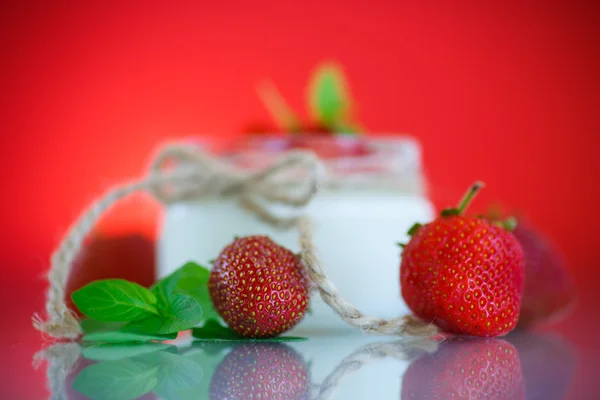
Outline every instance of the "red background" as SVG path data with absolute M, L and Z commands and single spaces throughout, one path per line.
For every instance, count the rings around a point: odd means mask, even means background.
M 2 48 L 0 151 L 1 155 L 3 272 L 0 295 L 3 316 L 8 315 L 21 338 L 38 335 L 29 326 L 29 315 L 43 306 L 43 275 L 48 256 L 72 220 L 87 203 L 115 181 L 141 174 L 158 140 L 201 134 L 223 139 L 235 136 L 247 123 L 268 118 L 253 89 L 260 78 L 272 78 L 295 107 L 303 109 L 305 79 L 313 66 L 329 58 L 343 64 L 359 107 L 359 119 L 374 133 L 406 132 L 419 138 L 424 146 L 424 160 L 436 201 L 454 202 L 474 179 L 482 179 L 488 184 L 478 203 L 497 200 L 526 211 L 534 222 L 561 244 L 574 268 L 583 294 L 596 288 L 600 258 L 595 250 L 599 213 L 597 203 L 599 127 L 600 14 L 594 2 L 479 2 L 405 2 L 373 0 L 341 3 L 305 0 L 296 2 L 278 1 L 180 2 L 168 8 L 164 2 L 78 2 L 18 1 L 1 3 L 0 40 Z M 20 360 L 14 367 L 22 380 L 32 375 L 28 360 Z M 593 343 L 593 334 L 564 328 L 580 343 Z M 31 398 L 43 395 L 43 385 L 29 387 Z M 584 304 L 598 304 L 595 295 L 583 295 Z M 154 214 L 147 207 L 135 217 Z M 153 219 L 143 227 L 150 231 Z

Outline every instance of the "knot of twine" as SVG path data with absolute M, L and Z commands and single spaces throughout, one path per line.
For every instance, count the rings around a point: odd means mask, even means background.
M 71 266 L 87 236 L 103 213 L 118 201 L 135 192 L 146 191 L 165 204 L 209 195 L 236 198 L 240 205 L 266 223 L 281 229 L 298 228 L 302 259 L 309 277 L 322 298 L 345 322 L 366 332 L 391 335 L 429 336 L 437 333 L 434 327 L 409 315 L 387 320 L 365 315 L 341 297 L 334 285 L 328 278 L 319 259 L 312 238 L 311 222 L 306 216 L 284 218 L 273 213 L 268 209 L 268 204 L 278 203 L 297 208 L 307 205 L 314 197 L 326 179 L 325 167 L 313 152 L 291 151 L 285 154 L 266 168 L 256 171 L 241 170 L 193 145 L 187 144 L 171 144 L 161 149 L 152 162 L 149 175 L 142 179 L 114 187 L 88 207 L 68 230 L 61 243 L 52 255 L 48 276 L 49 284 L 46 306 L 47 320 L 37 314 L 33 316 L 33 324 L 36 329 L 53 337 L 75 339 L 80 336 L 81 330 L 77 316 L 65 304 L 65 289 Z M 309 177 L 303 180 L 304 187 L 276 178 L 281 174 L 296 170 L 307 172 Z

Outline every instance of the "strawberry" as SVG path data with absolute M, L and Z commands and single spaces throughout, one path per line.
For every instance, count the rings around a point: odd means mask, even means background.
M 208 282 L 210 295 L 217 311 L 229 326 L 239 334 L 246 337 L 270 337 L 275 336 L 295 326 L 303 317 L 307 308 L 310 285 L 299 256 L 274 242 L 266 236 L 250 236 L 237 239 L 226 247 L 216 259 Z
M 299 354 L 290 347 L 281 343 L 248 343 L 236 347 L 219 365 L 213 375 L 210 388 L 210 399 L 275 399 L 306 400 L 310 399 L 311 384 L 307 365 Z
M 576 292 L 573 278 L 566 264 L 564 256 L 550 240 L 539 233 L 527 220 L 520 218 L 518 224 L 513 233 L 522 246 L 525 257 L 525 288 L 520 310 L 519 327 L 526 327 L 538 322 L 556 319 L 562 315 L 574 301 Z
M 401 396 L 402 400 L 417 399 L 442 399 L 465 400 L 477 399 L 516 400 L 525 399 L 525 384 L 521 370 L 519 355 L 516 349 L 509 343 L 499 339 L 485 339 L 483 340 L 452 340 L 441 343 L 439 349 L 433 354 L 424 354 L 412 363 L 404 374 L 402 383 Z
M 506 334 L 516 326 L 518 318 L 524 283 L 524 256 L 518 241 L 510 232 L 482 218 L 466 216 L 462 213 L 483 184 L 477 182 L 462 200 L 458 208 L 444 210 L 439 218 L 425 225 L 416 224 L 409 232 L 412 237 L 404 249 L 400 269 L 401 292 L 406 303 L 416 316 L 424 320 L 434 322 L 442 329 L 453 333 L 489 337 Z

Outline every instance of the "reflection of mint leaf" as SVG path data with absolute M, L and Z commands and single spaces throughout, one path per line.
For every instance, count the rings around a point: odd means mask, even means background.
M 95 343 L 83 346 L 82 353 L 85 358 L 92 360 L 99 360 L 103 361 L 110 360 L 118 360 L 135 356 L 151 353 L 169 348 L 174 346 L 161 343 Z
M 223 349 L 231 347 L 228 345 L 225 346 L 221 343 L 194 342 L 193 347 L 194 350 L 192 354 L 185 356 L 189 359 L 200 365 L 204 373 L 203 378 L 200 383 L 195 389 L 193 393 L 191 393 L 186 397 L 180 392 L 182 400 L 208 399 L 211 384 L 213 376 L 218 366 L 227 354 Z
M 83 287 L 72 294 L 73 301 L 79 310 L 87 316 L 100 321 L 113 322 L 121 322 L 132 321 L 146 317 L 153 314 L 158 314 L 156 307 L 157 300 L 155 295 L 147 289 L 137 284 L 120 279 L 109 279 L 92 282 Z
M 175 333 L 192 328 L 202 320 L 202 309 L 199 303 L 192 297 L 182 293 L 177 293 L 170 297 L 169 301 L 165 308 L 161 308 L 161 316 L 151 316 L 142 320 L 130 322 L 121 329 L 125 332 L 163 334 Z
M 188 295 L 192 297 L 199 303 L 202 308 L 203 314 L 203 319 L 218 318 L 218 314 L 213 306 L 208 289 L 208 281 L 210 273 L 207 269 L 193 262 L 189 262 L 158 282 L 152 289 L 158 300 L 159 307 L 163 307 L 168 303 L 168 299 L 174 294 L 180 293 Z
M 320 66 L 314 73 L 309 82 L 308 95 L 308 103 L 311 114 L 314 119 L 326 126 L 330 127 L 334 125 L 336 121 L 345 120 L 350 111 L 351 103 L 346 81 L 343 72 L 340 67 L 334 64 L 327 63 Z
M 280 336 L 268 338 L 246 338 L 239 335 L 236 332 L 229 328 L 221 325 L 217 322 L 212 320 L 207 322 L 202 328 L 194 328 L 192 331 L 192 336 L 196 339 L 201 341 L 218 342 L 282 342 L 303 341 L 307 338 L 287 336 Z
M 198 396 L 198 386 L 202 380 L 207 379 L 202 367 L 192 360 L 182 355 L 163 352 L 159 352 L 148 355 L 144 361 L 154 359 L 159 366 L 158 383 L 152 391 L 164 400 L 172 400 L 195 399 L 202 398 L 202 396 Z
M 135 399 L 147 393 L 153 389 L 158 382 L 157 375 L 159 369 L 158 366 L 151 366 L 132 360 L 121 360 L 117 361 L 106 361 L 91 365 L 82 370 L 74 380 L 72 386 L 74 390 L 94 400 L 112 400 L 117 399 L 124 400 Z

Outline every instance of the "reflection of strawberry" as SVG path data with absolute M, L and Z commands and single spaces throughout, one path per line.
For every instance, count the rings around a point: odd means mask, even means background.
M 557 317 L 572 304 L 575 297 L 575 288 L 574 281 L 567 267 L 564 257 L 556 246 L 536 231 L 527 220 L 521 218 L 513 233 L 521 244 L 525 257 L 525 288 L 520 313 L 519 326 L 528 326 L 536 322 L 552 319 Z
M 154 282 L 155 272 L 155 250 L 154 243 L 145 237 L 137 234 L 123 234 L 125 235 L 105 236 L 95 235 L 84 246 L 72 266 L 66 289 L 66 298 L 68 307 L 72 310 L 77 310 L 71 299 L 71 293 L 75 290 L 94 280 L 113 278 L 119 278 L 138 283 L 143 286 L 150 286 Z
M 301 356 L 289 346 L 279 343 L 248 343 L 236 347 L 221 363 L 217 368 L 213 376 L 210 388 L 210 399 L 260 399 L 267 400 L 271 399 L 308 400 L 310 396 L 311 385 L 307 366 Z
M 523 289 L 524 271 L 523 253 L 515 237 L 505 229 L 497 226 L 482 218 L 469 217 L 461 214 L 482 184 L 477 183 L 467 194 L 457 209 L 445 210 L 436 220 L 423 226 L 415 225 L 411 230 L 412 237 L 403 252 L 400 271 L 402 295 L 407 304 L 417 317 L 433 322 L 448 332 L 478 336 L 496 336 L 505 334 L 516 327 Z
M 440 344 L 439 349 L 433 355 L 425 354 L 411 364 L 403 377 L 401 399 L 405 400 L 414 399 L 442 399 L 465 400 L 477 399 L 516 400 L 525 399 L 525 384 L 522 376 L 519 355 L 516 349 L 506 341 L 497 339 L 487 339 L 483 340 L 451 340 Z

